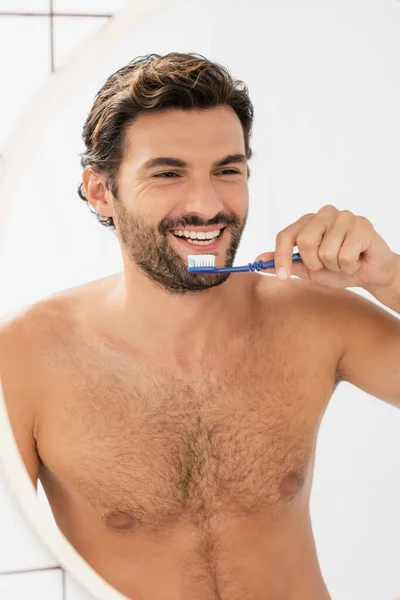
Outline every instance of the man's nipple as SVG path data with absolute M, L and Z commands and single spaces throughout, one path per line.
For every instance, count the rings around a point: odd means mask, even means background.
M 122 511 L 115 511 L 109 515 L 108 514 L 107 521 L 107 526 L 112 529 L 123 531 L 123 530 L 132 529 L 135 523 L 135 519 L 127 513 Z
M 303 484 L 303 479 L 299 473 L 294 472 L 290 472 L 285 475 L 282 479 L 280 483 L 280 492 L 282 496 L 286 498 L 290 498 L 296 495 L 301 488 Z

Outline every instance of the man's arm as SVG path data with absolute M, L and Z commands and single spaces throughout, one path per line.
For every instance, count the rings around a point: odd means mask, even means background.
M 35 361 L 30 348 L 34 347 L 34 340 L 35 328 L 30 323 L 29 311 L 9 320 L 0 322 L 0 388 L 11 425 L 15 440 L 31 481 L 36 489 L 39 472 L 40 460 L 36 448 L 36 444 L 34 436 L 35 408 L 33 386 L 35 366 Z
M 343 353 L 337 368 L 338 374 L 343 380 L 351 383 L 368 393 L 400 408 L 400 318 L 396 317 L 375 303 L 349 290 L 341 290 L 339 293 L 342 310 L 343 342 L 344 346 Z M 383 295 L 379 301 L 383 302 Z

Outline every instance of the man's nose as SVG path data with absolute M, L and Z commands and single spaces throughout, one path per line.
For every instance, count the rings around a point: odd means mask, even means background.
M 215 188 L 211 182 L 207 183 L 203 183 L 193 186 L 191 190 L 187 192 L 185 204 L 185 213 L 197 214 L 205 220 L 211 219 L 213 217 L 224 209 L 223 203 Z

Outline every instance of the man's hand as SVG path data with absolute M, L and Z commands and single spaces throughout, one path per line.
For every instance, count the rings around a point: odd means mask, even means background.
M 358 216 L 347 210 L 341 211 L 331 205 L 326 205 L 316 213 L 308 213 L 278 233 L 276 240 L 275 252 L 262 253 L 256 260 L 275 260 L 275 268 L 267 271 L 280 275 L 279 269 L 286 269 L 288 278 L 293 274 L 301 278 L 310 280 L 318 284 L 332 288 L 361 287 L 368 289 L 393 287 L 396 281 L 400 281 L 400 264 L 399 257 L 378 234 L 369 220 L 362 216 Z M 297 262 L 292 262 L 293 248 L 296 244 L 302 260 Z

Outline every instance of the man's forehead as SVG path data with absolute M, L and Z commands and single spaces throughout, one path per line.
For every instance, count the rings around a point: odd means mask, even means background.
M 172 142 L 181 143 L 192 143 L 194 135 L 199 142 L 209 139 L 216 141 L 222 136 L 231 140 L 240 139 L 243 135 L 242 125 L 236 113 L 229 107 L 217 107 L 201 111 L 170 109 L 159 112 L 140 114 L 128 127 L 126 132 L 127 142 L 138 138 L 143 143 L 149 142 L 166 143 Z
M 149 168 L 151 160 L 157 160 L 163 157 L 176 159 L 175 164 L 171 162 L 170 166 L 189 166 L 192 162 L 202 157 L 215 163 L 224 159 L 229 155 L 233 156 L 242 155 L 240 161 L 236 158 L 236 162 L 246 161 L 243 129 L 236 114 L 231 108 L 232 114 L 214 116 L 211 120 L 205 119 L 188 118 L 187 114 L 182 118 L 175 113 L 192 113 L 196 111 L 169 110 L 164 113 L 141 115 L 139 119 L 130 125 L 126 133 L 125 142 L 125 158 L 135 162 L 135 166 Z M 177 165 L 178 160 L 186 164 Z M 206 111 L 201 111 L 201 118 Z
M 139 114 L 135 120 L 134 125 L 142 124 L 147 127 L 153 122 L 158 125 L 162 122 L 166 124 L 175 123 L 178 121 L 191 121 L 193 122 L 198 121 L 215 120 L 220 122 L 227 121 L 233 122 L 240 121 L 236 113 L 232 107 L 227 105 L 219 105 L 214 107 L 185 109 L 183 108 L 165 108 L 149 112 L 143 112 Z
M 186 163 L 186 165 L 171 164 L 170 166 L 188 166 L 192 163 L 204 159 L 213 163 L 230 155 L 235 156 L 242 154 L 241 162 L 246 161 L 245 153 L 244 134 L 238 117 L 237 124 L 222 123 L 219 119 L 210 126 L 196 126 L 187 122 L 186 126 L 178 127 L 170 120 L 166 122 L 164 127 L 158 122 L 152 121 L 142 122 L 141 127 L 134 127 L 140 123 L 134 123 L 130 126 L 125 139 L 125 158 L 139 167 L 150 161 L 165 157 L 174 158 Z M 149 167 L 148 163 L 145 168 Z

